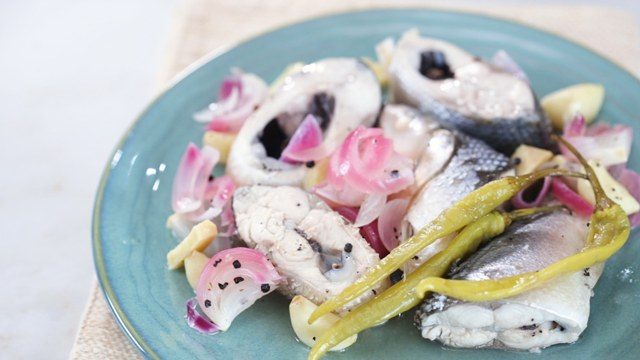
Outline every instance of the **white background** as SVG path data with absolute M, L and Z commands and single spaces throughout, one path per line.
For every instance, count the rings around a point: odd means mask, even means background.
M 93 199 L 102 168 L 118 138 L 151 98 L 155 79 L 169 30 L 172 11 L 180 0 L 95 1 L 91 0 L 27 1 L 0 0 L 0 333 L 0 358 L 59 359 L 68 357 L 94 274 L 90 246 L 90 222 Z M 632 11 L 640 18 L 640 0 L 606 1 Z M 556 2 L 579 4 L 586 2 L 565 0 Z M 521 3 L 525 1 L 501 1 L 507 3 Z

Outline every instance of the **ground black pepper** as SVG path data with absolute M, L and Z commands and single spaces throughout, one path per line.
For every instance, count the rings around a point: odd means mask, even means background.
M 241 267 L 241 262 L 240 264 L 239 260 L 234 260 L 233 263 L 232 262 L 234 268 L 237 269 Z
M 261 286 L 261 290 L 263 293 L 267 293 L 270 289 L 270 285 L 268 284 L 262 284 Z
M 394 284 L 402 280 L 403 278 L 404 273 L 402 270 L 398 269 L 391 274 L 390 277 L 391 282 Z

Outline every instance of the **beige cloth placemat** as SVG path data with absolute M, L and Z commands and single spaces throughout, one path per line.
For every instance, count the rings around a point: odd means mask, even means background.
M 636 22 L 632 15 L 621 10 L 605 7 L 583 6 L 498 6 L 493 1 L 491 7 L 476 5 L 472 2 L 418 1 L 362 0 L 347 1 L 343 0 L 304 1 L 272 0 L 186 0 L 175 12 L 167 51 L 158 76 L 158 89 L 164 89 L 171 79 L 193 62 L 212 51 L 233 45 L 239 41 L 280 26 L 317 16 L 350 10 L 386 7 L 410 7 L 427 6 L 435 8 L 456 9 L 497 16 L 518 21 L 563 35 L 601 53 L 617 62 L 635 74 L 640 74 L 640 33 Z M 93 287 L 70 357 L 74 359 L 136 359 L 141 357 L 116 324 L 96 283 Z

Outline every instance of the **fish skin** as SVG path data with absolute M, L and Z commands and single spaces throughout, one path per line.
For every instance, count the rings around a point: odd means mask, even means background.
M 502 153 L 511 155 L 519 145 L 524 144 L 546 149 L 557 150 L 557 144 L 551 139 L 552 129 L 551 124 L 543 112 L 536 98 L 535 103 L 535 112 L 523 117 L 513 118 L 503 118 L 485 119 L 468 117 L 448 108 L 435 100 L 421 104 L 420 108 L 424 111 L 434 115 L 442 125 L 451 127 L 483 140 Z
M 451 270 L 450 277 L 454 279 L 481 280 L 502 278 L 528 272 L 539 270 L 558 260 L 574 254 L 581 250 L 583 246 L 586 227 L 584 223 L 566 212 L 562 211 L 532 217 L 526 221 L 517 221 L 512 224 L 505 233 L 495 238 L 485 246 L 480 249 L 464 262 Z
M 517 296 L 497 301 L 472 303 L 459 301 L 434 293 L 426 299 L 416 314 L 416 321 L 423 337 L 457 347 L 479 347 L 510 348 L 522 350 L 536 350 L 559 343 L 570 343 L 576 341 L 587 325 L 589 313 L 589 303 L 593 288 L 602 271 L 602 265 L 557 278 L 540 287 Z M 495 238 L 461 263 L 452 267 L 447 277 L 454 279 L 475 280 L 496 279 L 541 269 L 556 261 L 579 252 L 584 245 L 587 229 L 586 222 L 565 212 L 556 212 L 534 216 L 528 219 L 514 222 L 503 234 Z
M 381 89 L 378 81 L 371 69 L 356 58 L 326 58 L 302 67 L 299 71 L 289 74 L 281 84 L 275 88 L 265 101 L 246 121 L 238 133 L 230 151 L 227 163 L 227 172 L 236 184 L 245 185 L 261 184 L 266 185 L 282 185 L 301 186 L 304 178 L 309 170 L 304 164 L 289 164 L 268 156 L 264 147 L 258 139 L 271 121 L 276 119 L 288 137 L 292 136 L 300 123 L 309 111 L 311 102 L 315 95 L 322 93 L 335 97 L 335 106 L 331 120 L 323 134 L 323 146 L 329 149 L 335 149 L 351 131 L 361 125 L 368 127 L 374 123 L 379 111 L 381 100 Z
M 455 143 L 455 148 L 451 158 L 441 171 L 431 178 L 416 195 L 406 217 L 407 223 L 403 228 L 406 234 L 402 238 L 408 238 L 411 233 L 415 233 L 433 220 L 443 211 L 474 190 L 508 172 L 512 167 L 510 160 L 502 154 L 494 150 L 483 142 L 459 132 L 452 131 Z M 452 237 L 447 237 L 436 241 L 424 249 L 414 258 L 405 265 L 405 271 L 411 271 L 447 246 Z
M 394 102 L 401 103 L 413 106 L 426 113 L 435 117 L 442 125 L 457 129 L 477 138 L 485 141 L 497 150 L 509 155 L 521 144 L 526 144 L 552 150 L 557 150 L 557 144 L 551 139 L 552 129 L 551 123 L 542 110 L 533 91 L 528 87 L 534 103 L 532 111 L 520 115 L 514 118 L 497 117 L 493 118 L 484 118 L 467 114 L 465 115 L 438 100 L 421 81 L 436 82 L 438 80 L 430 80 L 420 74 L 418 68 L 414 63 L 414 57 L 419 57 L 417 50 L 423 41 L 429 41 L 440 45 L 439 49 L 447 48 L 456 59 L 447 59 L 450 61 L 459 60 L 455 65 L 464 65 L 469 61 L 483 62 L 454 45 L 439 40 L 422 38 L 414 31 L 409 31 L 402 36 L 396 47 L 389 67 L 391 96 Z M 494 68 L 495 72 L 504 75 L 507 73 Z
M 379 256 L 361 236 L 357 227 L 332 210 L 318 197 L 299 188 L 287 186 L 266 186 L 256 185 L 238 188 L 234 193 L 232 204 L 240 238 L 249 246 L 265 254 L 285 279 L 279 290 L 287 296 L 302 295 L 317 304 L 321 303 L 338 294 L 359 277 L 379 263 Z M 341 278 L 331 278 L 321 269 L 322 258 L 318 250 L 318 245 L 326 253 L 342 253 L 347 243 L 351 244 L 350 256 L 352 260 L 348 274 Z M 339 311 L 344 311 L 353 307 L 372 296 L 373 291 L 356 299 Z M 382 290 L 386 282 L 376 287 L 374 291 Z

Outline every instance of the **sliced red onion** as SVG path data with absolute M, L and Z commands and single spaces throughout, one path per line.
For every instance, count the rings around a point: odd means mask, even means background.
M 212 171 L 219 159 L 219 153 L 216 149 L 206 146 L 199 150 L 196 145 L 190 142 L 177 170 L 173 185 L 172 194 L 172 207 L 175 213 L 180 214 L 190 220 L 194 220 L 201 219 L 203 215 L 209 210 L 209 206 L 206 202 L 206 194 L 207 188 Z
M 291 163 L 312 161 L 321 159 L 323 157 L 317 157 L 326 153 L 326 148 L 318 149 L 322 143 L 322 138 L 323 134 L 318 121 L 313 115 L 309 114 L 305 118 L 295 131 L 282 153 L 280 160 Z M 327 153 L 324 157 L 328 156 Z
M 215 208 L 222 209 L 226 203 L 230 200 L 233 194 L 235 187 L 235 185 L 232 180 L 229 176 L 226 175 L 221 177 L 216 178 L 209 182 L 206 189 L 205 198 L 210 199 L 211 206 Z
M 216 239 L 202 252 L 209 257 L 213 256 L 219 252 L 234 247 L 235 242 L 234 235 L 236 235 L 235 220 L 233 213 L 231 201 L 230 201 L 225 204 L 219 217 L 212 220 L 219 230 Z
M 229 237 L 235 234 L 237 229 L 236 227 L 235 218 L 232 207 L 230 201 L 223 209 L 221 216 L 221 228 L 222 230 L 219 235 L 225 237 Z
M 341 146 L 331 157 L 328 178 L 329 183 L 337 189 L 341 189 L 346 185 L 358 191 L 369 194 L 382 194 L 387 195 L 400 191 L 414 183 L 413 166 L 411 159 L 400 155 L 393 150 L 393 144 L 390 139 L 384 137 L 381 129 L 368 129 L 360 126 L 349 134 Z
M 390 201 L 385 205 L 378 219 L 378 233 L 383 244 L 389 252 L 399 245 L 401 233 L 401 223 L 406 214 L 409 203 L 409 199 L 399 198 Z
M 338 189 L 329 182 L 326 182 L 316 186 L 312 190 L 312 192 L 320 197 L 332 207 L 344 206 L 351 207 L 359 207 L 365 199 L 366 194 L 354 189 L 349 186 L 345 185 L 340 189 Z
M 293 154 L 288 155 L 288 159 L 282 160 L 291 163 L 304 163 L 310 161 L 314 161 L 323 159 L 329 157 L 332 153 L 336 147 L 326 142 L 325 142 L 316 147 L 304 150 L 301 150 Z
M 542 180 L 542 186 L 538 189 L 534 187 L 538 186 L 535 183 L 527 188 L 523 189 L 512 199 L 512 203 L 514 207 L 518 209 L 527 208 L 538 207 L 543 201 L 546 197 L 550 188 L 552 177 L 547 177 Z M 532 191 L 536 191 L 533 201 L 527 201 L 526 197 L 531 197 L 529 196 Z
M 554 178 L 551 183 L 552 195 L 560 202 L 579 215 L 585 217 L 591 216 L 594 210 L 594 206 L 569 187 L 569 186 L 560 179 Z
M 354 223 L 358 213 L 358 209 L 353 207 L 341 206 L 343 207 L 338 207 L 334 210 L 337 212 L 351 223 Z
M 572 120 L 572 121 L 566 124 L 563 133 L 563 137 L 571 137 L 584 136 L 586 132 L 587 127 L 586 120 L 582 114 L 576 114 Z
M 207 317 L 217 324 L 221 331 L 226 331 L 236 316 L 248 308 L 258 299 L 275 290 L 282 279 L 275 268 L 261 252 L 253 249 L 239 247 L 224 250 L 214 255 L 206 265 L 200 277 L 196 292 L 199 306 Z
M 611 167 L 608 169 L 610 173 L 620 184 L 624 186 L 627 190 L 636 200 L 640 202 L 640 175 L 634 171 L 629 169 L 624 165 L 619 165 Z M 636 226 L 640 225 L 640 212 L 630 215 L 629 218 L 632 226 Z
M 194 120 L 202 122 L 209 122 L 206 128 L 211 131 L 226 132 L 237 132 L 241 127 L 249 116 L 263 103 L 267 96 L 268 92 L 268 88 L 266 83 L 256 75 L 242 72 L 236 69 L 232 71 L 232 75 L 226 78 L 221 85 L 218 96 L 218 101 L 209 105 L 208 108 L 194 114 Z
M 363 237 L 369 244 L 380 256 L 380 258 L 387 256 L 389 252 L 383 243 L 378 232 L 378 220 L 374 220 L 373 222 L 364 226 L 360 228 L 360 233 Z
M 377 229 L 378 227 L 377 220 L 374 220 L 373 222 L 364 226 L 360 227 L 360 234 L 374 250 L 379 254 L 381 258 L 385 256 L 389 253 L 384 245 L 381 240 Z M 352 207 L 342 206 L 336 208 L 335 211 L 337 212 L 349 221 L 353 223 L 356 219 L 358 213 L 358 209 Z
M 193 219 L 194 223 L 198 223 L 207 220 L 211 220 L 217 217 L 221 214 L 222 210 L 221 208 L 207 207 L 205 211 L 200 213 L 199 215 L 193 216 L 192 217 L 192 221 Z
M 368 173 L 377 174 L 384 170 L 384 166 L 389 160 L 393 153 L 393 142 L 384 136 L 383 130 L 379 128 L 363 128 L 360 137 L 355 139 L 356 143 L 352 144 L 349 148 L 349 156 L 352 161 L 353 167 L 360 173 Z
M 570 122 L 567 125 L 564 132 L 565 137 L 585 158 L 597 161 L 604 166 L 609 166 L 628 162 L 633 136 L 633 131 L 630 127 L 622 125 L 616 125 L 612 126 L 601 123 L 586 128 L 584 116 L 578 115 Z M 564 155 L 571 159 L 575 159 L 572 153 L 567 150 L 564 146 L 561 146 L 561 150 Z
M 354 226 L 361 227 L 370 223 L 377 219 L 381 213 L 383 209 L 387 199 L 387 195 L 371 194 L 366 196 L 359 209 L 358 214 L 354 222 Z
M 507 72 L 512 74 L 522 80 L 529 84 L 530 82 L 527 75 L 515 61 L 506 51 L 502 50 L 498 50 L 494 55 L 491 60 L 491 64 Z
M 199 313 L 196 307 L 197 307 L 198 303 L 195 297 L 190 299 L 186 303 L 186 317 L 188 325 L 192 328 L 202 333 L 207 334 L 214 334 L 219 332 L 220 330 L 218 326 Z

